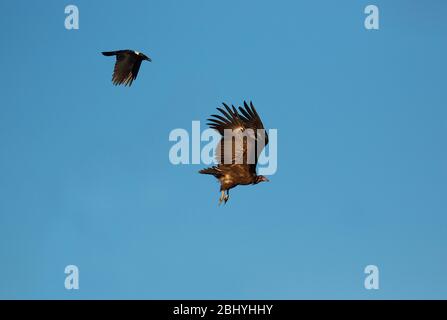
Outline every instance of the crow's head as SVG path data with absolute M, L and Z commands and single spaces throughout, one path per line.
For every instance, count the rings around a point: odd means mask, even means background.
M 152 61 L 151 58 L 141 53 L 139 54 L 142 59 L 150 62 Z
M 140 52 L 136 51 L 133 52 L 143 60 L 150 61 L 150 62 L 152 61 L 151 58 Z

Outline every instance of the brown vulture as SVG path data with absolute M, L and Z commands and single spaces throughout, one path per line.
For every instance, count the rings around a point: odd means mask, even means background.
M 219 199 L 219 206 L 224 200 L 225 204 L 229 198 L 229 190 L 239 185 L 245 185 L 256 184 L 269 180 L 265 177 L 256 173 L 256 169 L 258 158 L 264 147 L 268 142 L 268 136 L 265 130 L 262 122 L 252 103 L 252 101 L 249 106 L 244 100 L 244 107 L 239 107 L 239 110 L 234 107 L 230 108 L 227 104 L 223 103 L 225 110 L 221 108 L 216 108 L 223 115 L 212 115 L 207 124 L 211 128 L 217 130 L 222 136 L 218 145 L 215 157 L 218 165 L 198 171 L 199 173 L 212 175 L 219 180 L 221 195 Z
M 152 61 L 149 57 L 142 53 L 136 51 L 130 50 L 118 50 L 120 51 L 102 52 L 103 56 L 116 56 L 116 61 L 113 74 L 112 81 L 114 85 L 119 85 L 123 84 L 126 86 L 131 86 L 133 82 L 137 77 L 142 61 Z

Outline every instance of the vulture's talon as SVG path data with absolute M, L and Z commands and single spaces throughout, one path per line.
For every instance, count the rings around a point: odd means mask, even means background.
M 226 203 L 225 197 L 226 198 L 225 192 L 223 191 L 222 190 L 221 195 L 219 199 L 218 205 L 220 206 L 223 201 L 225 200 Z

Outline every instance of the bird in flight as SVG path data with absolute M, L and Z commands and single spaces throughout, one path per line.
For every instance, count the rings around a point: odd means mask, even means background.
M 113 74 L 112 81 L 114 85 L 119 85 L 123 84 L 126 86 L 131 86 L 133 81 L 136 79 L 142 62 L 145 60 L 151 62 L 151 58 L 142 53 L 136 51 L 130 50 L 118 50 L 120 51 L 101 52 L 105 56 L 116 56 L 116 61 Z
M 221 108 L 216 108 L 223 115 L 212 115 L 207 124 L 211 128 L 217 130 L 222 136 L 217 147 L 216 155 L 215 155 L 218 165 L 208 168 L 200 170 L 199 173 L 212 175 L 219 180 L 221 195 L 219 199 L 219 206 L 224 200 L 225 204 L 229 198 L 229 190 L 239 185 L 245 185 L 256 184 L 269 181 L 266 177 L 257 174 L 256 169 L 258 158 L 264 147 L 268 142 L 268 136 L 265 130 L 262 122 L 251 101 L 249 106 L 244 100 L 244 107 L 239 107 L 238 111 L 233 105 L 231 109 L 227 104 L 223 103 L 225 110 Z

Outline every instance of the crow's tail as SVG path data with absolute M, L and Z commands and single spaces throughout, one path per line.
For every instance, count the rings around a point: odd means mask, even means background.
M 117 52 L 116 51 L 113 51 L 109 52 L 103 52 L 101 53 L 105 56 L 113 56 L 117 54 Z

